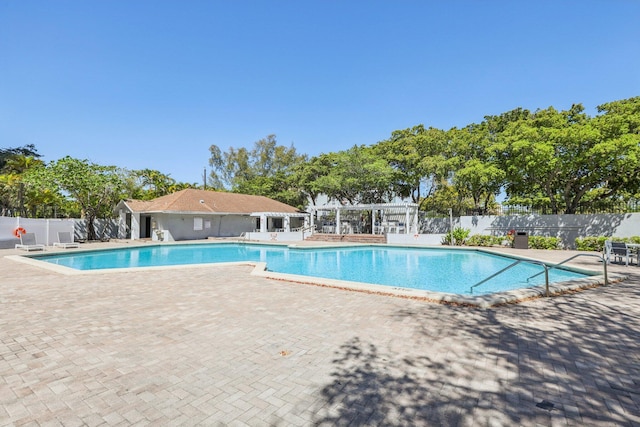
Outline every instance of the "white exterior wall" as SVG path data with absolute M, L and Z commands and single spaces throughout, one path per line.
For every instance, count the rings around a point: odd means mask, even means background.
M 126 216 L 127 212 L 124 208 L 119 210 L 118 221 L 118 232 L 117 237 L 120 239 L 125 239 L 127 234 Z
M 253 230 L 255 219 L 248 216 L 234 215 L 205 215 L 183 214 L 153 214 L 152 217 L 155 222 L 157 230 L 165 232 L 164 241 L 177 240 L 190 240 L 205 239 L 209 237 L 234 237 Z M 202 230 L 194 230 L 195 219 L 199 217 L 202 221 Z M 156 232 L 152 230 L 152 239 L 157 240 L 158 236 Z
M 392 234 L 386 234 L 386 241 L 388 244 L 409 245 L 415 244 L 422 245 L 441 245 L 442 241 L 446 234 Z
M 140 239 L 140 229 L 141 231 L 140 222 L 140 214 L 138 213 L 132 213 L 131 216 L 131 239 L 134 240 Z
M 290 232 L 248 232 L 244 234 L 244 239 L 248 241 L 278 242 L 293 242 L 302 241 L 306 238 L 312 235 L 311 231 L 292 231 Z

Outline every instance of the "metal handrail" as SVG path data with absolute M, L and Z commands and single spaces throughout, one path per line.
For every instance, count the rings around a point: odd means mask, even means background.
M 301 232 L 303 239 L 306 232 L 311 232 L 313 235 L 313 233 L 316 229 L 316 227 L 315 225 L 311 226 L 311 225 L 306 227 L 302 227 L 298 230 L 297 231 Z
M 546 296 L 549 297 L 549 281 L 548 272 L 549 268 L 547 264 L 538 261 L 532 260 L 517 260 L 508 266 L 493 274 L 472 286 L 470 289 L 470 293 L 473 293 L 473 289 L 478 286 L 486 282 L 508 270 L 520 263 L 525 262 L 540 265 L 544 268 L 544 271 L 538 274 L 546 273 L 545 274 Z
M 607 263 L 603 255 L 595 254 L 588 254 L 580 253 L 582 254 L 577 254 L 570 257 L 564 260 L 557 264 L 549 266 L 550 269 L 558 267 L 574 259 L 581 256 L 587 256 L 596 257 L 600 259 L 603 263 L 604 286 L 608 286 L 608 280 Z M 531 279 L 543 273 L 541 272 L 529 277 L 527 280 Z

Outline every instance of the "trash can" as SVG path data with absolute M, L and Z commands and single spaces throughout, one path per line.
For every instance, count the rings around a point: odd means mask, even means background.
M 516 232 L 515 236 L 514 237 L 514 242 L 513 247 L 516 249 L 527 249 L 529 248 L 528 235 L 526 232 Z

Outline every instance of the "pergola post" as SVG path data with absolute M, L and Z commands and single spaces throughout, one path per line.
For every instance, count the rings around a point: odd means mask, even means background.
M 375 225 L 376 211 L 372 206 L 371 213 L 371 230 L 372 234 L 376 234 L 375 231 Z
M 336 229 L 335 231 L 337 235 L 341 234 L 340 217 L 340 210 L 338 207 L 336 210 Z
M 409 234 L 409 224 L 410 216 L 409 209 L 407 205 L 405 205 L 405 223 L 404 232 L 405 234 Z
M 306 216 L 305 219 L 305 227 L 308 226 L 312 229 L 310 230 L 314 230 L 315 226 L 315 217 L 317 213 L 316 209 L 312 207 L 311 211 L 310 220 L 309 218 L 309 223 L 307 223 L 308 220 Z

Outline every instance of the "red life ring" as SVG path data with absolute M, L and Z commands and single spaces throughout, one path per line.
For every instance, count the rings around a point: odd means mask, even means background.
M 14 231 L 14 233 L 13 233 L 16 238 L 20 238 L 21 235 L 26 234 L 26 230 L 22 227 L 17 227 Z

